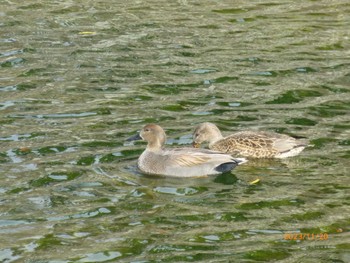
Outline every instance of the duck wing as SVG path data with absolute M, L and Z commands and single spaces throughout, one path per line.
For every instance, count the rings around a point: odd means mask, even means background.
M 218 174 L 232 170 L 236 166 L 244 162 L 246 159 L 236 159 L 229 155 L 224 154 L 206 150 L 204 151 L 196 149 L 194 151 L 193 149 L 189 150 L 186 147 L 181 149 L 170 149 L 163 152 L 167 155 L 166 166 L 166 173 L 170 175 L 181 177 L 194 177 L 202 176 Z
M 239 132 L 231 135 L 220 140 L 216 142 L 212 145 L 211 149 L 224 153 L 236 154 L 246 156 L 250 156 L 253 152 L 258 151 L 268 151 L 273 152 L 278 151 L 274 147 L 274 142 L 271 137 L 264 133 L 259 133 L 253 132 L 245 131 L 243 132 Z
M 243 131 L 231 135 L 216 143 L 214 149 L 219 151 L 239 154 L 245 156 L 250 156 L 259 158 L 262 157 L 275 157 L 282 158 L 286 157 L 293 156 L 301 152 L 308 144 L 306 141 L 296 139 L 290 136 L 282 134 L 265 132 Z
M 188 148 L 177 148 L 173 149 L 165 150 L 164 154 L 168 156 L 168 161 L 172 166 L 187 167 L 193 167 L 214 162 L 227 162 L 232 161 L 232 157 L 208 150 L 203 151 L 198 149 Z

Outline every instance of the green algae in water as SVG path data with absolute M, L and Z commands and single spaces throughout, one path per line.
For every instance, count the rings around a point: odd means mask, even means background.
M 325 213 L 323 212 L 317 211 L 313 211 L 315 212 L 310 211 L 303 214 L 293 214 L 283 219 L 282 220 L 286 222 L 295 222 L 304 221 L 320 219 Z
M 324 147 L 325 146 L 330 143 L 336 142 L 338 140 L 331 138 L 320 138 L 313 140 L 309 143 L 312 144 L 315 149 L 319 149 Z
M 206 243 L 211 243 L 216 242 L 216 243 L 224 241 L 227 242 L 227 241 L 231 241 L 239 239 L 244 239 L 248 237 L 249 235 L 247 234 L 248 230 L 244 229 L 244 230 L 233 231 L 217 233 L 212 233 L 204 234 L 196 236 L 194 240 L 192 241 L 196 241 L 201 243 L 205 242 Z
M 94 163 L 96 159 L 96 157 L 94 156 L 88 156 L 80 158 L 77 162 L 78 165 L 90 165 Z
M 10 161 L 10 160 L 7 155 L 6 153 L 0 153 L 0 163 L 6 163 Z
M 192 88 L 196 87 L 201 86 L 201 83 L 197 83 L 191 84 L 193 83 L 189 84 L 183 84 L 179 85 L 171 84 L 156 84 L 149 86 L 145 86 L 144 89 L 149 92 L 156 94 L 163 95 L 175 95 L 179 94 L 183 91 L 187 91 L 189 89 L 187 88 Z
M 48 234 L 38 240 L 36 243 L 37 243 L 37 249 L 44 250 L 48 249 L 62 245 L 62 243 L 60 239 L 58 238 L 53 234 Z
M 98 108 L 90 110 L 90 112 L 94 112 L 98 115 L 109 115 L 111 114 L 111 110 L 108 108 Z
M 199 250 L 206 251 L 214 251 L 218 249 L 218 247 L 216 246 L 196 245 L 183 245 L 165 244 L 161 244 L 163 245 L 158 245 L 154 247 L 150 250 L 150 253 L 155 254 L 172 252 L 177 251 L 201 251 Z
M 95 123 L 87 126 L 89 130 L 93 130 L 93 129 L 95 130 L 100 129 L 100 130 L 104 129 L 106 130 L 110 128 L 110 126 L 116 124 L 113 122 L 98 122 L 100 123 Z
M 43 177 L 30 181 L 30 185 L 33 187 L 41 187 L 47 185 L 51 183 L 63 181 L 70 181 L 75 179 L 79 177 L 85 173 L 82 171 L 73 171 L 71 172 L 55 172 Z
M 334 223 L 330 225 L 323 226 L 311 228 L 302 228 L 301 227 L 300 232 L 305 233 L 312 233 L 317 234 L 328 233 L 329 235 L 332 234 L 340 234 L 346 232 L 347 232 L 350 230 L 349 225 L 350 227 L 350 219 L 346 219 L 348 220 L 344 220 Z
M 183 188 L 171 187 L 163 187 L 159 186 L 159 187 L 154 188 L 154 191 L 159 193 L 176 195 L 183 196 L 187 196 L 196 194 L 199 192 L 204 190 L 204 192 L 206 188 L 197 188 L 187 187 Z
M 19 77 L 28 77 L 40 75 L 43 75 L 43 71 L 44 72 L 48 70 L 45 68 L 37 68 L 35 69 L 31 69 L 27 71 L 26 72 L 19 75 Z
M 313 115 L 313 116 L 329 118 L 329 117 L 333 117 L 341 115 L 345 115 L 349 113 L 350 111 L 350 101 L 330 101 L 326 102 L 321 104 L 322 105 L 311 107 L 309 109 L 309 114 Z
M 279 200 L 267 201 L 263 201 L 248 203 L 241 204 L 236 206 L 238 209 L 249 210 L 253 209 L 270 208 L 278 208 L 282 206 L 298 206 L 305 203 L 303 200 L 297 199 L 293 199 L 295 200 Z
M 280 71 L 279 73 L 276 71 L 260 71 L 256 72 L 252 72 L 250 75 L 256 76 L 269 77 L 275 77 L 279 75 L 280 74 L 282 73 Z
M 6 62 L 0 62 L 0 67 L 7 68 L 15 67 L 16 66 L 25 62 L 25 60 L 20 58 L 13 58 L 15 59 L 11 59 L 4 61 Z
M 349 146 L 350 144 L 350 139 L 346 140 L 343 140 L 338 142 L 338 145 L 347 146 Z
M 253 117 L 244 115 L 238 115 L 235 119 L 235 121 L 254 121 L 259 119 L 257 117 Z
M 101 164 L 102 163 L 110 163 L 112 162 L 120 159 L 120 156 L 115 155 L 112 153 L 105 155 L 100 159 Z
M 285 251 L 279 250 L 257 250 L 255 251 L 246 253 L 244 256 L 244 258 L 258 261 L 271 261 L 282 260 L 290 256 L 291 254 Z
M 221 216 L 220 221 L 231 222 L 247 221 L 249 219 L 246 217 L 246 213 L 238 212 L 226 212 L 228 213 L 223 213 Z
M 92 141 L 90 142 L 81 143 L 83 144 L 81 146 L 85 147 L 89 147 L 94 148 L 101 147 L 105 148 L 106 147 L 113 148 L 118 147 L 124 145 L 120 142 L 116 141 Z
M 153 204 L 147 199 L 146 198 L 145 202 L 138 200 L 134 201 L 130 201 L 130 202 L 124 204 L 120 204 L 119 208 L 123 210 L 123 209 L 127 211 L 134 211 L 132 210 L 139 211 L 148 211 L 152 209 L 153 208 Z M 156 217 L 155 221 L 157 219 Z
M 44 8 L 44 6 L 45 5 L 41 4 L 37 3 L 39 4 L 30 4 L 25 6 L 21 6 L 17 8 L 19 9 L 28 10 L 32 9 L 33 10 L 39 10 Z
M 153 199 L 157 197 L 157 196 L 153 190 L 147 187 L 140 187 L 132 191 L 131 195 L 134 197 L 140 197 L 144 198 Z
M 340 50 L 343 50 L 344 48 L 344 46 L 339 42 L 337 43 L 335 43 L 330 45 L 326 45 L 318 47 L 316 47 L 316 49 L 324 51 Z
M 219 175 L 215 177 L 214 181 L 215 183 L 219 183 L 225 185 L 232 185 L 237 183 L 238 179 L 237 177 L 230 172 L 226 172 L 226 173 L 219 174 Z
M 198 28 L 209 29 L 217 29 L 221 28 L 217 25 L 211 24 L 207 25 L 202 25 L 198 26 Z
M 308 97 L 317 97 L 322 96 L 322 93 L 312 90 L 294 90 L 292 91 L 288 91 L 281 95 L 277 98 L 271 101 L 266 102 L 266 104 L 290 104 L 297 103 L 303 100 Z
M 229 9 L 216 9 L 212 10 L 212 12 L 224 14 L 236 14 L 245 13 L 249 10 L 246 9 L 236 8 L 233 8 Z
M 129 150 L 124 150 L 119 152 L 121 153 L 117 155 L 112 153 L 110 154 L 104 155 L 100 160 L 101 163 L 109 163 L 117 160 L 124 159 L 136 158 L 142 153 L 144 149 L 133 149 Z
M 232 108 L 239 107 L 245 107 L 253 105 L 253 103 L 237 101 L 229 102 L 223 102 L 219 101 L 215 103 L 218 105 Z M 208 103 L 207 101 L 204 105 L 207 103 Z
M 107 203 L 111 202 L 111 199 L 110 198 L 106 198 L 102 197 L 102 198 L 95 199 L 90 202 L 95 203 Z
M 345 153 L 340 156 L 341 158 L 350 159 L 350 151 L 345 151 L 347 152 L 343 152 Z
M 182 112 L 186 109 L 182 106 L 177 104 L 172 104 L 174 105 L 167 105 L 162 107 L 161 109 L 163 110 L 177 112 Z
M 68 197 L 63 196 L 59 195 L 51 195 L 50 198 L 51 206 L 54 207 L 58 207 L 65 204 L 70 201 Z
M 16 188 L 15 188 L 9 191 L 8 193 L 13 194 L 18 194 L 24 192 L 32 190 L 30 189 L 32 188 L 22 187 L 18 187 Z
M 50 154 L 55 153 L 61 152 L 65 151 L 68 147 L 62 146 L 45 146 L 47 147 L 43 147 L 39 149 L 38 148 L 38 152 L 42 155 Z
M 228 20 L 228 22 L 233 23 L 243 23 L 256 21 L 256 19 L 254 18 L 250 18 L 246 17 L 244 18 L 240 18 L 232 19 Z
M 309 67 L 298 67 L 300 68 L 296 68 L 295 71 L 299 73 L 308 73 L 317 72 L 317 70 L 313 68 Z
M 336 248 L 341 250 L 350 251 L 350 243 L 341 243 L 343 244 L 338 244 L 337 243 Z
M 15 119 L 11 118 L 6 118 L 8 119 L 0 119 L 0 125 L 13 124 L 11 123 L 15 122 Z
M 178 55 L 185 57 L 196 57 L 197 55 L 197 54 L 193 52 L 189 52 L 181 51 L 183 52 L 178 52 Z
M 197 100 L 191 99 L 186 100 L 178 101 L 179 104 L 184 107 L 193 106 L 204 106 L 208 104 L 208 100 L 203 100 L 203 101 L 196 99 Z
M 225 77 L 220 77 L 213 80 L 213 82 L 218 83 L 224 83 L 229 82 L 234 80 L 238 80 L 238 77 L 224 76 Z
M 33 89 L 37 88 L 38 87 L 37 84 L 29 83 L 23 83 L 16 85 L 17 89 L 17 90 L 22 91 Z
M 89 253 L 82 257 L 80 257 L 72 260 L 75 262 L 111 262 L 111 260 L 114 260 L 121 257 L 123 254 L 118 251 L 102 251 L 104 252 Z
M 286 124 L 290 124 L 306 126 L 313 126 L 317 124 L 319 122 L 306 118 L 292 118 L 290 119 L 285 122 Z
M 114 251 L 103 251 L 93 253 L 89 253 L 84 256 L 82 256 L 72 259 L 73 262 L 116 262 L 115 259 L 120 258 L 128 257 L 142 254 L 147 246 L 149 246 L 152 242 L 152 240 L 146 239 L 129 238 L 127 239 L 117 247 L 114 246 Z
M 230 109 L 214 109 L 210 111 L 212 112 L 211 113 L 214 115 L 218 115 L 218 116 L 222 115 L 227 112 L 232 112 L 232 110 Z
M 186 222 L 193 222 L 209 220 L 212 221 L 215 217 L 215 215 L 213 214 L 201 214 L 199 215 L 186 215 L 176 216 L 176 219 Z

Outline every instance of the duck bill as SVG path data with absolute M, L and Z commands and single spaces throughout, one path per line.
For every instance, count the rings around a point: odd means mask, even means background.
M 199 148 L 200 146 L 200 144 L 195 142 L 193 142 L 192 145 L 194 148 Z
M 135 135 L 127 139 L 126 141 L 131 141 L 142 140 L 142 137 L 138 134 Z

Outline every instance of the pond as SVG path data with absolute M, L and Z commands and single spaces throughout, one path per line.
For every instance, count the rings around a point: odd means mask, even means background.
M 5 1 L 0 2 L 0 51 L 0 262 L 37 262 L 58 263 L 81 262 L 255 262 L 268 261 L 291 262 L 350 262 L 350 198 L 350 93 L 349 54 L 350 2 L 343 0 L 325 1 L 199 1 L 189 0 L 167 1 L 110 1 Z M 298 156 L 281 160 L 252 160 L 228 173 L 204 178 L 170 178 L 145 176 L 136 169 L 137 158 L 146 146 L 144 142 L 129 143 L 125 140 L 148 123 L 157 123 L 165 129 L 168 136 L 167 147 L 190 146 L 193 128 L 205 120 L 217 124 L 225 135 L 242 130 L 270 131 L 308 138 L 313 146 L 306 149 Z

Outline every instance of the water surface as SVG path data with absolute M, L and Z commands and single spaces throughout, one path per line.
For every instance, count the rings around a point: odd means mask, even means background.
M 1 27 L 0 50 L 0 262 L 48 262 L 53 263 L 84 262 L 255 262 L 268 261 L 291 262 L 350 262 L 349 239 L 350 99 L 349 50 L 350 6 L 348 1 L 208 1 L 39 1 L 1 1 L 0 6 Z M 215 122 L 225 134 L 246 129 L 273 131 L 308 138 L 314 146 L 307 149 L 299 156 L 289 159 L 252 161 L 227 174 L 199 179 L 179 179 L 144 176 L 136 170 L 136 160 L 146 145 L 142 142 L 133 144 L 124 141 L 147 123 L 156 122 L 166 129 L 169 147 L 190 144 L 194 126 L 204 121 Z M 256 184 L 249 184 L 256 179 L 261 180 Z

